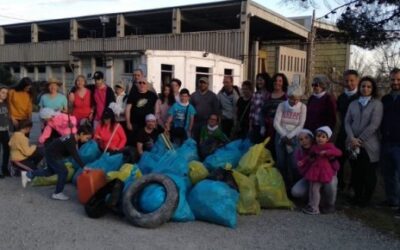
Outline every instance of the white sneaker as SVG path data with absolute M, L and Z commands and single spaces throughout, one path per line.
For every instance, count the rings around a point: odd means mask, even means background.
M 69 197 L 64 194 L 65 193 L 59 192 L 61 193 L 56 193 L 58 194 L 54 193 L 52 194 L 51 198 L 55 200 L 59 200 L 64 201 L 69 200 Z
M 23 188 L 26 188 L 28 182 L 31 182 L 31 180 L 27 175 L 28 172 L 26 171 L 21 171 L 21 181 Z

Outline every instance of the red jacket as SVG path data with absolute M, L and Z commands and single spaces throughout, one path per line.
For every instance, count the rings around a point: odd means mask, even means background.
M 106 147 L 109 141 L 112 134 L 113 130 L 110 126 L 110 124 L 105 125 L 99 124 L 96 129 L 95 132 L 94 137 L 99 144 L 100 147 L 103 151 Z M 124 131 L 122 127 L 122 126 L 117 123 L 114 125 L 118 127 L 116 127 L 116 131 L 112 139 L 108 148 L 108 150 L 113 151 L 121 150 L 121 149 L 125 147 L 127 139 Z

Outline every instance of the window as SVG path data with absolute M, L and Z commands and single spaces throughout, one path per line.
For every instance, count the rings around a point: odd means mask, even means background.
M 34 73 L 34 67 L 32 66 L 27 66 L 27 72 L 30 73 Z
M 104 66 L 103 62 L 103 58 L 101 57 L 96 57 L 95 59 L 96 63 L 96 67 L 103 67 Z
M 14 73 L 20 73 L 20 67 L 19 66 L 12 68 L 14 69 Z
M 73 71 L 72 66 L 70 65 L 65 65 L 65 72 L 68 73 L 72 73 Z
M 46 73 L 46 69 L 45 66 L 38 66 L 38 73 Z
M 162 64 L 161 65 L 161 84 L 163 85 L 167 83 L 170 83 L 171 79 L 174 78 L 174 65 Z
M 224 74 L 225 76 L 230 75 L 228 76 L 233 76 L 233 69 L 224 69 Z
M 198 82 L 201 77 L 205 77 L 208 78 L 209 82 L 209 89 L 212 89 L 211 84 L 211 72 L 210 68 L 204 67 L 196 67 L 196 77 L 195 81 L 196 85 L 196 90 L 198 87 Z
M 283 68 L 283 55 L 281 55 L 280 58 L 280 69 L 282 72 Z
M 286 55 L 284 55 L 283 58 L 283 71 L 286 71 Z
M 133 60 L 124 60 L 124 73 L 133 73 L 134 67 L 134 65 Z

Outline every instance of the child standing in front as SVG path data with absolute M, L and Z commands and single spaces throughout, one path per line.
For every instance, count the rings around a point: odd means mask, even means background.
M 331 129 L 327 126 L 323 126 L 316 130 L 316 144 L 312 146 L 310 151 L 310 155 L 314 158 L 304 176 L 304 177 L 309 183 L 309 202 L 307 207 L 303 209 L 304 213 L 312 215 L 319 214 L 319 206 L 321 198 L 320 192 L 323 185 L 331 182 L 334 177 L 340 166 L 337 163 L 336 158 L 340 157 L 342 154 L 341 150 L 337 149 L 334 144 L 329 142 L 329 140 L 332 135 Z
M 7 103 L 6 101 L 8 93 L 8 89 L 4 86 L 0 86 L 0 140 L 2 151 L 2 161 L 1 166 L 2 172 L 1 170 L 0 178 L 4 178 L 6 176 L 10 176 L 9 169 L 8 171 L 9 153 L 9 148 L 8 144 L 9 138 L 9 115 Z

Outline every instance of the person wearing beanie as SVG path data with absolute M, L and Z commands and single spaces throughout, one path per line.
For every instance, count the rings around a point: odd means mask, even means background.
M 320 213 L 320 205 L 321 195 L 320 193 L 323 185 L 331 183 L 340 166 L 337 162 L 337 158 L 341 156 L 342 154 L 341 150 L 336 148 L 333 143 L 329 142 L 330 138 L 332 135 L 332 130 L 327 126 L 322 126 L 316 130 L 315 135 L 316 133 L 315 139 L 316 143 L 311 147 L 310 152 L 311 161 L 307 170 L 304 171 L 304 177 L 309 183 L 309 201 L 307 206 L 303 210 L 304 213 L 312 215 Z M 328 196 L 332 197 L 336 197 L 336 187 L 331 190 L 333 193 Z M 327 209 L 334 212 L 334 207 L 328 207 Z M 333 206 L 335 204 L 329 204 L 329 206 Z
M 77 121 L 74 116 L 63 113 L 57 112 L 50 108 L 42 108 L 39 113 L 40 118 L 45 121 L 45 126 L 39 138 L 39 144 L 47 144 L 52 140 L 59 137 L 68 135 L 73 134 L 77 132 Z
M 101 150 L 111 152 L 117 152 L 121 151 L 125 147 L 127 140 L 125 133 L 122 127 L 116 120 L 115 115 L 111 108 L 106 107 L 103 112 L 100 124 L 95 128 L 94 138 L 98 143 Z
M 146 123 L 145 127 L 140 130 L 137 137 L 136 148 L 137 154 L 138 152 L 139 157 L 146 151 L 151 151 L 159 135 L 164 132 L 164 129 L 159 125 L 158 125 L 156 116 L 153 114 L 148 114 L 145 118 L 145 123 Z
M 318 128 L 325 125 L 330 127 L 333 131 L 335 129 L 336 121 L 336 101 L 334 97 L 327 93 L 328 83 L 329 82 L 326 76 L 318 76 L 314 78 L 312 83 L 313 93 L 308 100 L 307 105 L 307 118 L 304 127 L 312 131 L 314 131 Z
M 277 167 L 284 179 L 287 187 L 291 187 L 300 177 L 295 166 L 293 156 L 294 149 L 296 146 L 296 136 L 303 127 L 306 117 L 307 109 L 306 105 L 301 102 L 300 99 L 303 94 L 301 86 L 297 85 L 291 85 L 288 90 L 288 100 L 280 103 L 277 108 L 273 124 L 276 131 L 275 140 L 275 147 Z

